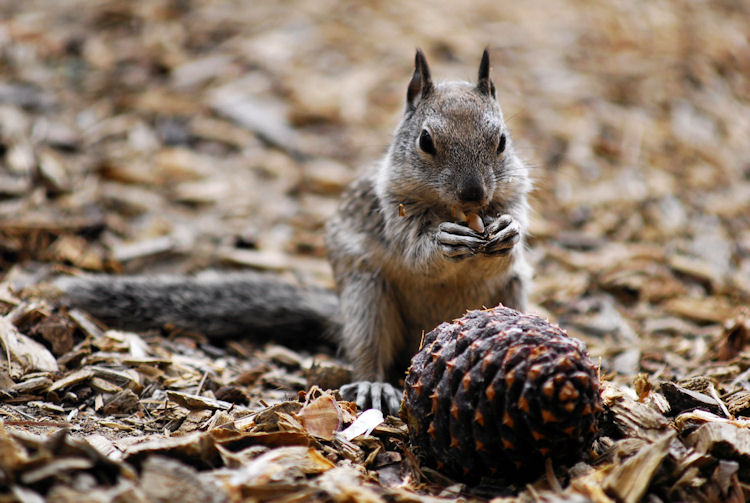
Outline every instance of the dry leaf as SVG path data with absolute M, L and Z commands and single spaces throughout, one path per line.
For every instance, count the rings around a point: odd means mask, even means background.
M 333 440 L 333 434 L 340 428 L 342 419 L 342 414 L 335 400 L 331 395 L 324 393 L 302 408 L 296 415 L 307 432 L 314 436 L 328 441 Z

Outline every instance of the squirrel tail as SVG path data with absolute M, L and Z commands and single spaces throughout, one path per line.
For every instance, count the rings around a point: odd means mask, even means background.
M 296 286 L 279 278 L 254 272 L 227 273 L 209 272 L 193 276 L 121 276 L 99 275 L 57 278 L 54 285 L 61 290 L 63 305 L 82 309 L 109 325 L 122 329 L 141 330 L 164 327 L 169 325 L 201 333 L 213 338 L 248 336 L 266 338 L 296 346 L 312 343 L 334 344 L 340 329 L 337 297 L 333 292 L 321 288 Z

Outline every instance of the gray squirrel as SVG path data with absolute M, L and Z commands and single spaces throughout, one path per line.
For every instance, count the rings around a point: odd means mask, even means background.
M 343 398 L 355 400 L 360 408 L 372 406 L 394 413 L 398 410 L 402 393 L 396 386 L 419 347 L 423 333 L 472 309 L 502 304 L 523 312 L 531 271 L 524 252 L 528 210 L 527 195 L 531 187 L 528 170 L 516 154 L 491 80 L 488 50 L 483 53 L 476 83 L 456 82 L 433 83 L 424 54 L 417 49 L 414 73 L 408 86 L 406 108 L 389 149 L 376 169 L 355 181 L 344 193 L 339 209 L 327 223 L 326 243 L 337 292 L 294 286 L 272 276 L 256 273 L 209 272 L 193 276 L 89 276 L 61 278 L 57 282 L 68 304 L 86 310 L 103 321 L 122 328 L 143 329 L 171 324 L 218 338 L 262 334 L 294 345 L 314 336 L 338 346 L 353 367 L 355 382 L 341 387 Z

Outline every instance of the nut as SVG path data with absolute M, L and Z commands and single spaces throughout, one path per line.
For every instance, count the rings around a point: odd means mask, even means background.
M 476 232 L 480 234 L 483 234 L 485 230 L 484 224 L 481 218 L 475 213 L 466 213 L 466 220 L 469 227 Z

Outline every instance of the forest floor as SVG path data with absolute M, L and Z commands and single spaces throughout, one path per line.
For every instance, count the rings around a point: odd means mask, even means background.
M 338 2 L 327 0 L 264 2 L 192 0 L 0 1 L 0 487 L 1 501 L 437 501 L 505 498 L 526 501 L 744 501 L 750 497 L 750 27 L 750 4 L 742 1 L 586 2 L 582 0 L 470 1 L 458 8 L 451 2 Z M 435 79 L 474 79 L 482 49 L 491 49 L 494 83 L 515 143 L 535 177 L 529 247 L 535 273 L 531 308 L 585 342 L 605 381 L 602 435 L 574 468 L 558 467 L 532 484 L 460 485 L 423 466 L 409 447 L 405 426 L 395 417 L 356 439 L 315 435 L 305 425 L 303 408 L 321 396 L 346 427 L 357 414 L 350 404 L 331 402 L 323 389 L 339 384 L 348 367 L 333 355 L 239 339 L 219 345 L 198 335 L 165 328 L 144 333 L 109 330 L 82 312 L 57 309 L 49 294 L 50 278 L 82 272 L 189 273 L 207 269 L 262 269 L 305 284 L 333 286 L 323 244 L 323 224 L 335 211 L 340 191 L 384 154 L 402 109 L 416 46 L 425 50 Z

